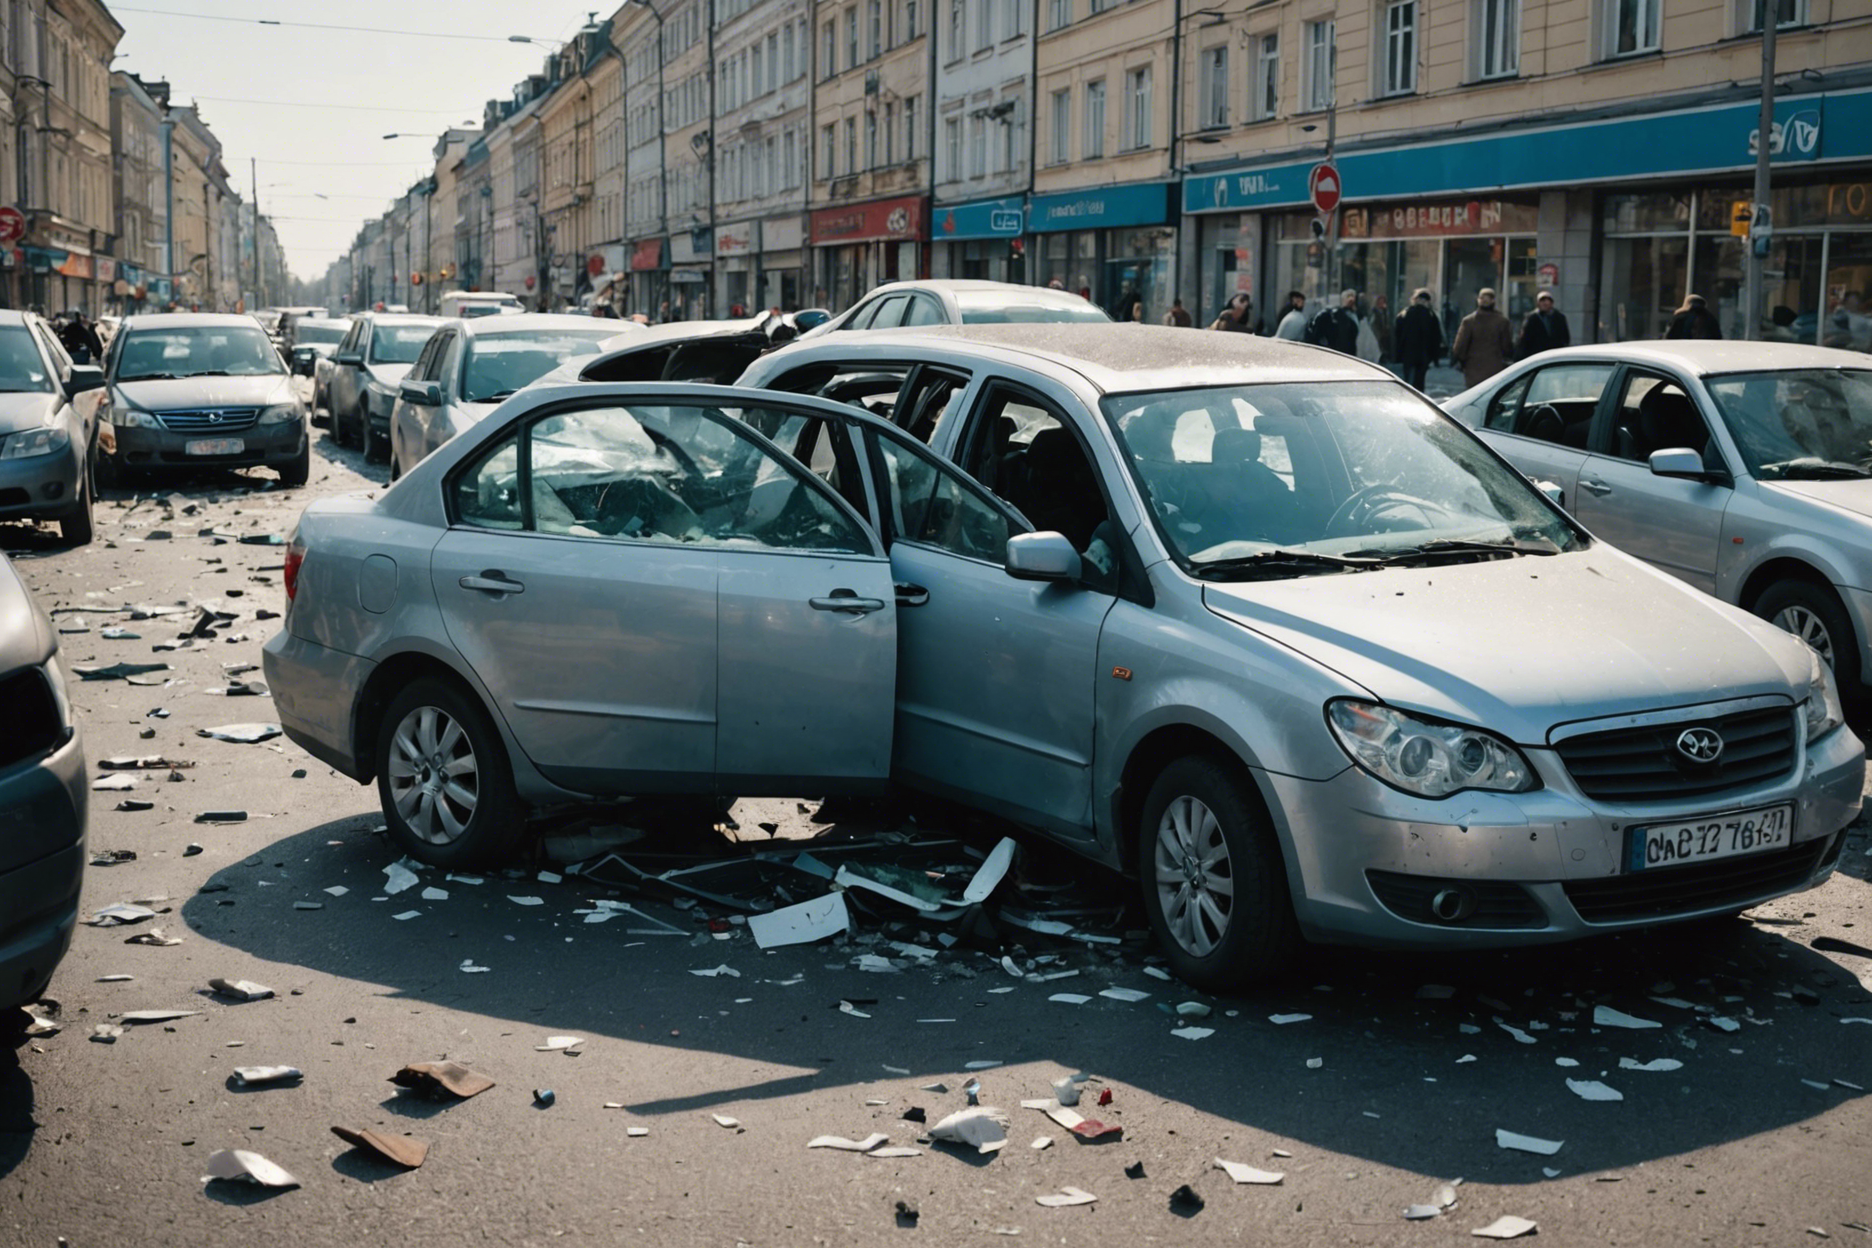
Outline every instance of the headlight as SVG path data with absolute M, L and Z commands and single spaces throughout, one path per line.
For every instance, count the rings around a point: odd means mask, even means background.
M 106 421 L 120 427 L 162 428 L 161 424 L 152 413 L 118 403 L 113 403 L 104 409 Z
M 281 404 L 265 408 L 260 414 L 257 421 L 259 425 L 282 424 L 299 420 L 302 415 L 302 408 L 296 404 Z
M 1811 743 L 1818 740 L 1842 725 L 1844 718 L 1843 708 L 1833 671 L 1815 652 L 1811 654 L 1810 694 L 1803 704 L 1807 740 Z
M 70 445 L 69 432 L 63 426 L 50 426 L 13 433 L 0 440 L 0 460 L 10 460 L 45 455 L 64 450 Z
M 1529 761 L 1513 746 L 1494 735 L 1472 728 L 1427 720 L 1384 706 L 1356 700 L 1337 700 L 1327 705 L 1327 721 L 1338 741 L 1357 765 L 1390 786 L 1419 796 L 1442 797 L 1467 789 L 1522 793 L 1539 786 Z

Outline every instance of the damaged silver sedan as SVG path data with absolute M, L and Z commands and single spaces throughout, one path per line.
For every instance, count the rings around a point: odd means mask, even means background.
M 1466 431 L 1378 368 L 1311 348 L 1130 326 L 1045 326 L 830 336 L 765 355 L 744 379 L 765 389 L 646 383 L 546 384 L 522 393 L 377 498 L 326 499 L 307 508 L 286 557 L 289 611 L 265 663 L 286 732 L 346 775 L 377 783 L 392 836 L 419 859 L 457 867 L 508 853 L 529 806 L 652 794 L 822 795 L 912 785 L 1006 817 L 1140 879 L 1151 923 L 1179 975 L 1207 987 L 1239 983 L 1289 966 L 1302 939 L 1420 947 L 1523 945 L 1736 910 L 1827 878 L 1858 805 L 1865 761 L 1824 666 L 1793 637 L 1700 596 L 1595 540 Z

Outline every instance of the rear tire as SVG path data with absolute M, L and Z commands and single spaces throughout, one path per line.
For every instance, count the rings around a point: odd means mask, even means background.
M 366 463 L 388 462 L 388 438 L 376 433 L 367 410 L 361 420 L 361 442 Z
M 1753 613 L 1809 643 L 1832 668 L 1843 699 L 1862 700 L 1860 655 L 1856 635 L 1842 605 L 1832 590 L 1804 580 L 1782 580 L 1771 585 L 1756 599 Z
M 450 682 L 426 676 L 407 685 L 388 705 L 379 724 L 375 748 L 376 772 L 381 804 L 391 838 L 410 856 L 435 866 L 453 869 L 495 865 L 511 855 L 523 832 L 524 809 L 516 792 L 509 760 L 497 730 L 478 701 Z
M 1218 992 L 1268 980 L 1290 971 L 1302 946 L 1278 842 L 1262 810 L 1231 771 L 1213 759 L 1193 755 L 1170 763 L 1151 786 L 1143 807 L 1137 840 L 1137 863 L 1147 913 L 1159 943 L 1178 976 L 1195 987 Z

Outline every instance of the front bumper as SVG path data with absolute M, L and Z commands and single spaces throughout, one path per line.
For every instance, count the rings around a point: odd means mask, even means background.
M 25 458 L 0 460 L 0 518 L 53 517 L 69 512 L 80 497 L 84 462 L 83 448 L 71 443 L 64 450 Z
M 295 636 L 284 628 L 263 646 L 263 669 L 267 685 L 273 693 L 277 718 L 286 736 L 321 761 L 353 779 L 361 781 L 370 774 L 371 761 L 356 756 L 352 716 L 356 691 L 363 688 L 374 663 Z
M 183 432 L 135 426 L 113 426 L 115 449 L 112 459 L 119 467 L 137 470 L 180 469 L 195 467 L 282 467 L 297 459 L 304 449 L 308 432 L 304 419 L 269 425 L 256 424 L 223 432 Z M 189 444 L 238 439 L 242 449 L 233 453 L 191 454 Z
M 1818 885 L 1832 873 L 1842 844 L 1841 831 L 1859 814 L 1865 775 L 1865 747 L 1844 727 L 1808 747 L 1792 772 L 1780 780 L 1688 802 L 1616 809 L 1580 796 L 1551 750 L 1526 751 L 1549 786 L 1526 794 L 1462 793 L 1440 801 L 1410 797 L 1351 767 L 1323 782 L 1264 773 L 1260 776 L 1287 858 L 1296 914 L 1304 934 L 1317 942 L 1405 948 L 1480 948 L 1547 943 L 1725 913 Z M 1626 832 L 1634 826 L 1683 821 L 1783 803 L 1794 805 L 1792 843 L 1784 849 L 1634 873 L 1626 870 Z M 1470 903 L 1460 919 L 1438 919 L 1432 901 L 1447 890 Z
M 64 745 L 37 761 L 23 763 L 0 775 L 0 823 L 21 830 L 30 843 L 26 859 L 0 871 L 0 1009 L 37 999 L 69 947 L 77 918 L 85 861 L 85 834 L 88 790 L 81 735 L 75 731 Z

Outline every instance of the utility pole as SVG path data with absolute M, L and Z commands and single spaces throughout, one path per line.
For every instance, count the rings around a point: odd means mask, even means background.
M 1761 313 L 1765 298 L 1764 261 L 1772 226 L 1770 203 L 1771 162 L 1773 149 L 1776 40 L 1780 7 L 1780 0 L 1758 0 L 1762 5 L 1762 51 L 1761 96 L 1757 135 L 1752 213 L 1746 258 L 1743 319 L 1743 337 L 1748 340 L 1760 339 Z
M 169 291 L 169 299 L 174 300 L 173 227 L 174 215 L 173 148 L 173 120 L 171 116 L 168 99 L 165 95 L 160 123 L 163 149 L 165 207 L 164 226 L 164 272 Z

